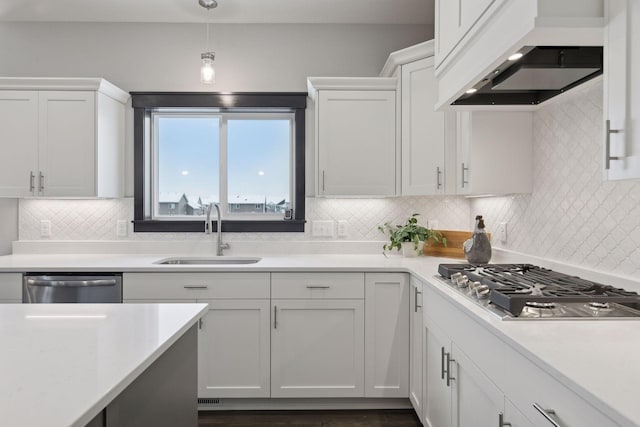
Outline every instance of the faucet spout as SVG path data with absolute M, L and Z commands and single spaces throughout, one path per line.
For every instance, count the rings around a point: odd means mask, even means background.
M 208 211 L 210 212 L 211 206 L 212 204 L 216 208 L 217 218 L 217 232 L 216 230 L 217 238 L 217 245 L 216 256 L 223 256 L 223 249 L 229 249 L 230 245 L 222 242 L 222 225 L 220 208 L 218 203 L 213 203 L 209 205 Z
M 207 207 L 206 212 L 205 229 L 205 233 L 207 234 L 211 234 L 211 218 L 210 220 L 211 215 L 211 211 L 213 204 L 209 204 Z

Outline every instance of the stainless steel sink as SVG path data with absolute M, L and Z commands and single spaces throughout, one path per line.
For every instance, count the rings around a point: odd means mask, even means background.
M 169 265 L 217 265 L 240 264 L 253 264 L 258 262 L 262 259 L 259 257 L 227 257 L 221 256 L 219 257 L 178 257 L 162 259 L 154 262 L 154 264 Z

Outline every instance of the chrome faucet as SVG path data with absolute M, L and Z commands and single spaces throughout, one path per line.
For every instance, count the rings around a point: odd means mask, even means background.
M 212 207 L 216 207 L 217 217 L 217 231 L 216 256 L 223 256 L 223 249 L 229 249 L 231 245 L 222 242 L 222 234 L 221 225 L 222 227 L 221 219 L 221 215 L 220 208 L 218 203 L 210 203 L 207 208 L 206 212 L 205 233 L 207 234 L 211 234 L 211 211 Z

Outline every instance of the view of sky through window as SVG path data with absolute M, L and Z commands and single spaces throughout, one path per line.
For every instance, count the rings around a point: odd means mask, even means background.
M 220 159 L 220 131 L 222 120 L 219 116 L 175 116 L 167 115 L 158 117 L 156 129 L 157 138 L 158 175 L 157 179 L 158 193 L 157 215 L 202 215 L 204 206 L 212 202 L 219 202 L 220 196 L 226 194 L 220 187 L 220 169 L 225 159 Z M 240 119 L 230 118 L 227 122 L 226 148 L 228 213 L 247 214 L 282 213 L 291 206 L 290 194 L 291 178 L 290 164 L 291 148 L 290 119 Z

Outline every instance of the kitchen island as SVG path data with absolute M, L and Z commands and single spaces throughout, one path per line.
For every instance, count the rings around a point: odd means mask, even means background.
M 192 419 L 192 426 L 197 424 L 196 390 L 197 372 L 197 322 L 207 309 L 207 304 L 0 304 L 0 337 L 2 344 L 0 355 L 0 404 L 1 424 L 7 426 L 79 426 L 128 425 L 136 420 L 141 421 L 150 408 L 156 417 L 169 412 Z

